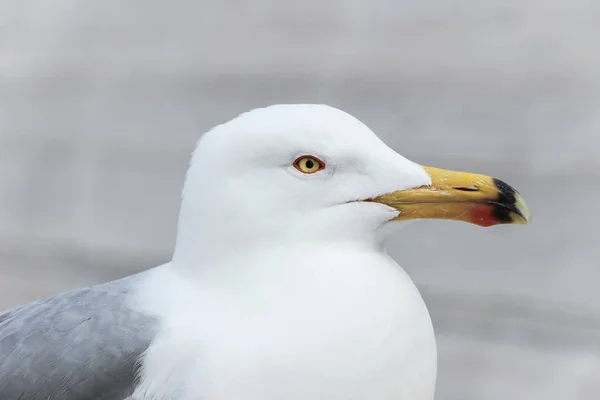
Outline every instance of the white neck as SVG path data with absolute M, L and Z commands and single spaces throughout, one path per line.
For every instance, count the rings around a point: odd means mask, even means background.
M 369 246 L 355 247 L 346 242 L 324 246 L 300 245 L 292 249 L 277 249 L 270 252 L 221 263 L 216 268 L 198 269 L 198 279 L 189 279 L 172 270 L 152 281 L 144 291 L 154 304 L 152 312 L 160 318 L 163 329 L 147 352 L 139 391 L 169 398 L 176 393 L 186 400 L 200 397 L 211 400 L 259 399 L 263 400 L 316 398 L 364 400 L 374 398 L 384 400 L 401 399 L 432 400 L 435 380 L 435 343 L 430 319 L 422 299 L 408 276 L 380 250 Z

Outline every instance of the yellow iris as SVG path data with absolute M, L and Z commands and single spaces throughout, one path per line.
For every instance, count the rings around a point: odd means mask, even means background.
M 311 156 L 302 156 L 297 159 L 294 163 L 295 168 L 301 172 L 307 174 L 312 174 L 317 172 L 325 168 L 325 164 L 321 161 L 315 157 Z

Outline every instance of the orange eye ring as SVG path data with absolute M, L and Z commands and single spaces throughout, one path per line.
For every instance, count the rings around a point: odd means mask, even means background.
M 299 157 L 295 160 L 293 164 L 296 169 L 301 172 L 305 174 L 313 174 L 326 168 L 325 163 L 316 157 L 307 155 L 303 156 Z

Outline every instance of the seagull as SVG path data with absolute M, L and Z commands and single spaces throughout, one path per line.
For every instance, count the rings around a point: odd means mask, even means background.
M 521 195 L 508 184 L 489 176 L 445 170 L 416 164 L 395 152 L 358 119 L 339 109 L 319 104 L 285 104 L 251 110 L 206 132 L 198 141 L 185 180 L 172 262 L 122 279 L 32 302 L 0 314 L 0 399 L 123 400 L 304 400 L 308 399 L 347 400 L 431 400 L 434 396 L 437 370 L 436 344 L 430 315 L 414 282 L 385 251 L 386 240 L 402 226 L 416 219 L 438 219 L 462 221 L 485 227 L 500 224 L 527 224 L 531 216 Z

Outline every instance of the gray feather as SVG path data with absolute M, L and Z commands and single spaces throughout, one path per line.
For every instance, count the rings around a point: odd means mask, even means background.
M 139 358 L 148 347 L 156 332 L 156 320 L 129 307 L 127 298 L 146 272 L 119 280 L 39 300 L 0 314 L 0 399 L 52 400 L 123 400 L 134 391 L 136 373 Z

